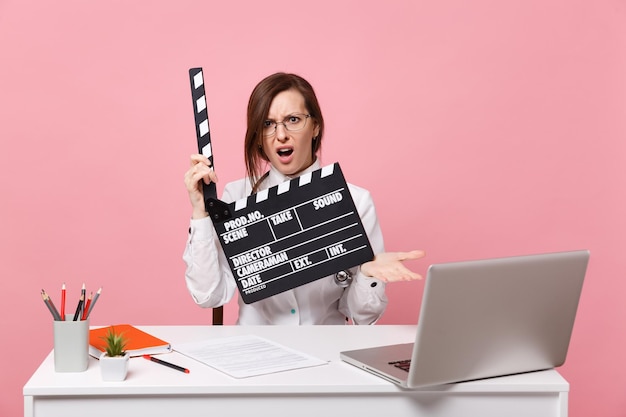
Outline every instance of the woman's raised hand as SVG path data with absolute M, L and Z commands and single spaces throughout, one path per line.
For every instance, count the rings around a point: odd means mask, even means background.
M 190 158 L 190 169 L 185 173 L 184 180 L 193 209 L 192 218 L 201 218 L 207 216 L 204 200 L 202 182 L 208 184 L 212 182 L 216 183 L 218 180 L 216 173 L 214 171 L 208 158 L 200 154 L 193 154 Z

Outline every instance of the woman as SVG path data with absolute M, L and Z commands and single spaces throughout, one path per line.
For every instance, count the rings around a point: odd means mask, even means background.
M 262 80 L 254 89 L 249 100 L 247 114 L 247 129 L 244 146 L 247 177 L 225 185 L 222 200 L 229 203 L 320 168 L 317 156 L 320 149 L 324 128 L 324 122 L 314 90 L 306 80 L 294 74 L 276 73 Z M 402 264 L 403 260 L 420 258 L 424 255 L 421 251 L 385 253 L 382 235 L 369 191 L 349 184 L 349 189 L 375 255 L 375 259 L 349 271 L 352 278 L 351 286 L 338 286 L 333 275 L 250 304 L 243 303 L 240 297 L 238 324 L 250 325 L 269 324 L 344 324 L 350 319 L 356 324 L 374 324 L 380 317 L 386 308 L 385 282 L 420 279 L 419 275 L 410 271 Z M 210 308 L 221 306 L 232 298 L 236 290 L 236 284 L 212 224 L 205 210 L 202 183 L 217 182 L 217 176 L 206 157 L 196 154 L 191 156 L 191 166 L 184 177 L 192 207 L 190 231 L 183 259 L 186 263 L 186 284 L 197 305 Z

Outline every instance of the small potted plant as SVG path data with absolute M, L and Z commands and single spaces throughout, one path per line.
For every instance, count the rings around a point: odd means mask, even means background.
M 112 327 L 108 332 L 106 336 L 101 338 L 106 342 L 105 350 L 100 357 L 100 366 L 102 378 L 105 381 L 123 381 L 126 377 L 128 371 L 128 367 L 130 355 L 125 350 L 125 348 L 127 341 L 122 334 L 117 334 Z

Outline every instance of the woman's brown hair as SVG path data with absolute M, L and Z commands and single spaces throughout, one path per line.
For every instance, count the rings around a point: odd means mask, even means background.
M 324 127 L 324 122 L 319 104 L 313 88 L 310 83 L 298 75 L 280 72 L 270 75 L 257 84 L 250 97 L 247 110 L 247 129 L 245 137 L 244 148 L 247 175 L 252 187 L 252 193 L 256 192 L 259 185 L 265 177 L 262 172 L 268 159 L 260 145 L 263 139 L 262 128 L 268 114 L 270 106 L 274 98 L 280 93 L 287 90 L 294 89 L 300 92 L 304 98 L 305 107 L 312 120 L 319 126 L 319 132 L 316 139 L 312 141 L 312 153 L 313 157 L 320 150 Z

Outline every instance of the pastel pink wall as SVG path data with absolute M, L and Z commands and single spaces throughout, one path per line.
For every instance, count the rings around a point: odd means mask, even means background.
M 21 387 L 52 347 L 51 320 L 38 294 L 42 286 L 58 300 L 60 283 L 66 282 L 74 297 L 83 281 L 91 289 L 104 288 L 91 324 L 197 324 L 210 322 L 210 311 L 197 309 L 186 292 L 181 258 L 190 212 L 182 177 L 196 146 L 187 71 L 192 66 L 204 66 L 217 167 L 223 183 L 243 176 L 242 146 L 247 98 L 256 81 L 279 69 L 303 74 L 316 87 L 328 125 L 323 162 L 339 161 L 350 181 L 372 190 L 389 250 L 424 248 L 429 257 L 411 265 L 423 274 L 432 262 L 587 248 L 592 254 L 568 361 L 559 371 L 571 382 L 570 416 L 626 416 L 626 341 L 625 322 L 626 172 L 626 4 L 623 0 L 425 1 L 294 1 L 232 2 L 64 1 L 0 0 L 0 276 L 3 284 L 0 293 L 0 416 L 16 416 L 22 413 Z M 423 282 L 390 285 L 391 304 L 382 323 L 416 323 Z M 234 323 L 237 308 L 227 306 L 227 322 Z

